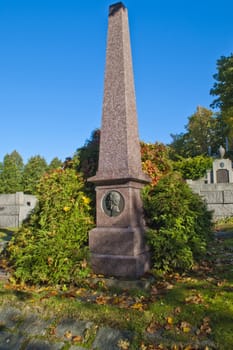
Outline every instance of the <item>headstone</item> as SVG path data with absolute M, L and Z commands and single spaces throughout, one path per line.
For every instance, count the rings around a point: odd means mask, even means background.
M 216 173 L 217 181 L 217 183 L 229 183 L 229 171 L 226 169 L 218 169 Z
M 219 152 L 220 158 L 213 161 L 212 180 L 212 181 L 208 183 L 222 184 L 233 183 L 233 178 L 232 161 L 229 159 L 225 159 L 224 157 L 225 153 L 225 149 L 221 146 L 219 148 Z
M 133 74 L 130 41 L 127 10 L 121 2 L 110 6 L 109 10 L 108 33 L 105 76 L 103 109 L 98 170 L 95 176 L 88 180 L 96 184 L 97 227 L 89 232 L 89 243 L 92 267 L 95 273 L 111 276 L 136 278 L 144 274 L 149 268 L 149 255 L 144 238 L 144 231 L 143 210 L 140 192 L 144 184 L 150 181 L 148 176 L 143 173 L 141 165 L 141 156 L 138 132 L 136 106 Z

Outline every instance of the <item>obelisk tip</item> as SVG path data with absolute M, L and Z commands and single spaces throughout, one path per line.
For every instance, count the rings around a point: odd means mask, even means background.
M 112 16 L 121 9 L 125 9 L 126 8 L 124 4 L 122 2 L 118 2 L 118 3 L 113 4 L 109 6 L 109 16 Z

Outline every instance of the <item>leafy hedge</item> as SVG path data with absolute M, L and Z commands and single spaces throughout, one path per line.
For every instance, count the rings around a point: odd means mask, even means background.
M 198 195 L 193 193 L 189 187 L 182 178 L 180 174 L 174 172 L 161 178 L 156 187 L 148 186 L 143 189 L 143 198 L 146 222 L 148 227 L 147 238 L 152 251 L 153 269 L 160 271 L 169 271 L 190 269 L 198 258 L 206 252 L 206 244 L 211 235 L 212 221 L 212 213 L 208 211 L 206 205 Z
M 59 169 L 45 175 L 41 180 L 38 186 L 38 197 L 39 203 L 27 222 L 23 224 L 20 230 L 15 235 L 9 244 L 8 248 L 9 260 L 14 272 L 15 279 L 22 282 L 54 284 L 67 283 L 72 283 L 87 273 L 85 258 L 87 254 L 88 231 L 92 226 L 93 220 L 90 215 L 89 198 L 84 195 L 83 188 L 84 184 L 81 176 L 77 175 L 76 171 L 67 167 L 66 169 Z
M 180 160 L 173 163 L 173 168 L 175 171 L 179 171 L 184 179 L 189 179 L 196 180 L 204 176 L 205 176 L 207 170 L 212 168 L 212 162 L 213 162 L 212 158 L 205 156 L 195 156 L 197 157 L 189 158 L 181 158 Z

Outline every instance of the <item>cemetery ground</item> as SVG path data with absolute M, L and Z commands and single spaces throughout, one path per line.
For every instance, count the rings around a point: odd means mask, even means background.
M 233 348 L 233 225 L 216 226 L 215 239 L 211 242 L 207 255 L 190 273 L 182 274 L 174 274 L 163 277 L 150 274 L 139 282 L 147 288 L 140 288 L 140 283 L 133 288 L 132 283 L 125 284 L 121 281 L 116 285 L 112 286 L 101 276 L 91 276 L 80 285 L 69 287 L 65 285 L 52 287 L 17 285 L 9 276 L 2 276 L 0 283 L 0 349 L 22 350 L 55 349 L 72 350 L 91 349 L 102 350 L 106 349 L 113 350 L 181 349 L 210 349 L 229 350 Z M 11 232 L 7 230 L 1 230 L 1 243 L 10 238 Z M 1 263 L 3 269 L 6 262 L 2 259 Z M 148 279 L 150 284 L 145 284 Z

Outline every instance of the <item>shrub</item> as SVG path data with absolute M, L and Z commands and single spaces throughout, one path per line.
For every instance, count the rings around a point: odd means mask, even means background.
M 76 173 L 74 169 L 69 168 L 65 169 L 59 169 L 45 175 L 40 181 L 38 187 L 38 195 L 39 203 L 30 217 L 28 221 L 24 223 L 19 231 L 13 238 L 8 247 L 9 260 L 14 270 L 14 277 L 22 282 L 54 284 L 67 283 L 75 282 L 79 277 L 85 275 L 87 249 L 88 231 L 92 225 L 93 220 L 89 213 L 90 209 L 89 204 L 89 198 L 84 195 L 83 190 L 83 180 L 81 176 Z
M 182 175 L 184 179 L 189 179 L 196 180 L 204 176 L 205 175 L 207 170 L 211 168 L 212 168 L 212 160 L 210 157 L 202 156 L 195 156 L 197 157 L 189 158 L 182 158 L 178 161 L 174 162 L 173 165 L 174 170 L 179 171 Z
M 148 227 L 147 236 L 148 242 L 151 248 L 153 265 L 153 269 L 167 272 L 177 270 L 185 270 L 191 268 L 195 261 L 205 253 L 206 249 L 206 243 L 210 237 L 212 225 L 211 221 L 212 213 L 207 210 L 206 205 L 198 195 L 194 194 L 178 173 L 172 173 L 161 178 L 156 187 L 148 186 L 143 189 L 143 198 L 146 222 Z

